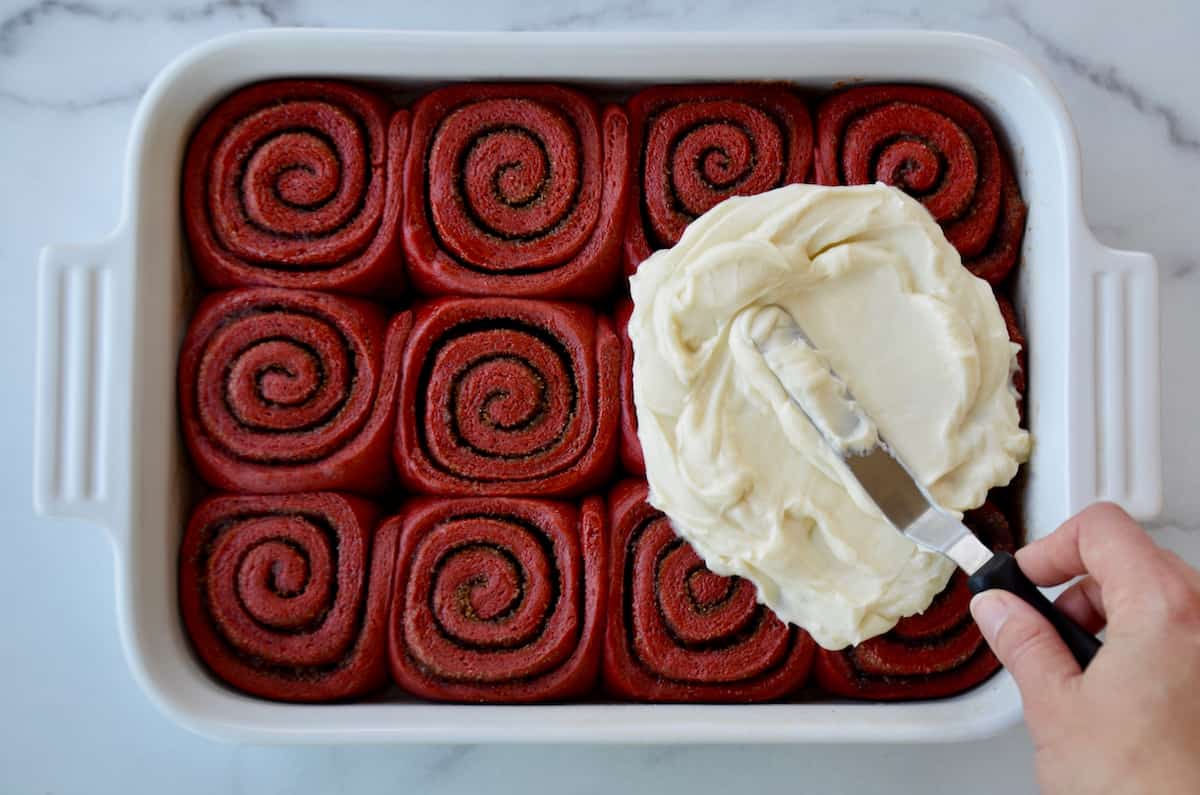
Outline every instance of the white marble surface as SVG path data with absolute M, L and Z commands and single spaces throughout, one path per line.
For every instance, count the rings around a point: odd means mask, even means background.
M 1104 242 L 1154 252 L 1162 267 L 1163 389 L 1166 507 L 1154 532 L 1194 562 L 1200 562 L 1200 489 L 1193 487 L 1200 430 L 1197 418 L 1200 277 L 1194 185 L 1200 184 L 1200 91 L 1197 87 L 1200 5 L 1182 0 L 1079 2 L 929 2 L 918 4 L 863 0 L 552 0 L 454 2 L 265 0 L 0 0 L 0 339 L 3 409 L 0 413 L 0 496 L 8 541 L 0 558 L 0 599 L 6 610 L 0 637 L 0 790 L 7 793 L 206 792 L 598 792 L 655 790 L 665 793 L 771 790 L 789 792 L 1019 792 L 1033 789 L 1030 741 L 1021 728 L 986 742 L 951 747 L 603 748 L 487 747 L 261 748 L 216 744 L 190 735 L 162 718 L 138 691 L 121 657 L 114 620 L 112 559 L 100 533 L 79 524 L 34 521 L 30 506 L 32 300 L 37 249 L 47 241 L 87 241 L 105 234 L 117 221 L 124 141 L 137 99 L 155 71 L 188 46 L 220 33 L 266 25 L 511 29 L 771 29 L 813 27 L 949 28 L 981 33 L 1012 44 L 1043 64 L 1066 96 L 1082 142 L 1087 216 Z

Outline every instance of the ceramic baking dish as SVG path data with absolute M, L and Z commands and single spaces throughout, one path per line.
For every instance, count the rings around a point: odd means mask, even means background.
M 181 156 L 191 128 L 218 97 L 249 81 L 286 76 L 320 76 L 364 80 L 409 92 L 447 81 L 513 79 L 566 81 L 619 91 L 650 83 L 782 79 L 817 91 L 850 81 L 901 81 L 934 83 L 969 95 L 993 117 L 1014 155 L 1030 212 L 1017 297 L 1029 338 L 1031 381 L 1027 415 L 1037 443 L 1028 471 L 1025 524 L 1035 538 L 1091 500 L 1114 499 L 1143 519 L 1157 512 L 1160 501 L 1157 271 L 1150 255 L 1110 250 L 1097 242 L 1082 218 L 1078 146 L 1062 99 L 1044 75 L 1021 54 L 989 40 L 958 34 L 890 31 L 745 34 L 500 34 L 274 30 L 223 37 L 187 52 L 157 76 L 138 109 L 128 147 L 123 220 L 107 241 L 45 249 L 39 269 L 34 482 L 36 508 L 42 515 L 85 519 L 106 529 L 115 548 L 118 620 L 129 665 L 151 700 L 176 721 L 203 734 L 243 741 L 314 742 L 598 742 L 919 741 L 973 738 L 1000 730 L 1019 720 L 1019 695 L 1006 673 L 954 699 L 905 704 L 831 702 L 747 706 L 588 704 L 533 706 L 467 706 L 398 701 L 316 706 L 273 703 L 240 695 L 212 679 L 189 650 L 176 605 L 176 553 L 189 501 L 189 475 L 176 426 L 175 356 L 192 300 L 178 208 Z

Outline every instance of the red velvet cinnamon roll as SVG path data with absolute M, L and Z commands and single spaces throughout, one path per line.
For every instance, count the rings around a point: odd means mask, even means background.
M 625 242 L 625 268 L 629 274 L 654 250 L 674 246 L 689 222 L 730 196 L 757 194 L 786 184 L 806 181 L 812 161 L 812 123 L 807 107 L 788 89 L 779 85 L 732 84 L 726 85 L 660 86 L 642 90 L 629 101 L 634 199 L 629 205 Z
M 259 285 L 328 290 L 361 294 L 402 291 L 403 273 L 399 231 L 401 208 L 399 183 L 407 141 L 408 113 L 394 114 L 387 103 L 369 90 L 343 83 L 308 80 L 283 80 L 257 84 L 236 92 L 217 105 L 199 125 L 189 145 L 183 169 L 183 215 L 192 258 L 203 282 L 212 287 Z
M 389 655 L 393 677 L 402 687 L 419 696 L 437 700 L 483 702 L 530 702 L 565 699 L 586 694 L 594 684 L 599 664 L 602 618 L 607 582 L 604 505 L 599 498 L 587 498 L 581 506 L 551 501 L 504 498 L 425 499 L 409 501 L 401 515 L 385 526 L 403 526 L 389 624 Z
M 956 572 L 947 586 L 924 613 L 903 619 L 889 632 L 842 651 L 819 650 L 815 667 L 817 681 L 823 689 L 841 696 L 874 700 L 908 700 L 949 696 L 969 689 L 990 677 L 999 667 L 999 663 L 987 646 L 969 613 L 970 594 L 964 573 Z M 992 549 L 1011 551 L 1014 547 L 1013 534 L 1002 512 L 990 503 L 966 514 L 966 523 Z
M 615 319 L 618 333 L 622 343 L 622 367 L 619 384 L 621 403 L 621 442 L 620 453 L 621 461 L 626 471 L 635 475 L 645 475 L 645 465 L 639 438 L 637 434 L 638 429 L 636 411 L 633 399 L 632 377 L 633 349 L 628 333 L 628 325 L 633 309 L 632 301 L 625 299 L 618 303 Z
M 185 336 L 178 367 L 179 399 L 184 438 L 200 476 L 218 488 L 245 492 L 270 493 L 340 489 L 366 493 L 381 492 L 391 481 L 390 451 L 398 380 L 397 366 L 412 318 L 406 312 L 389 321 L 383 309 L 365 300 L 277 288 L 245 288 L 212 294 L 202 302 Z
M 1023 398 L 1026 389 L 1027 371 L 1026 339 L 1018 323 L 1015 308 L 1010 300 L 997 292 L 995 296 L 1011 340 L 1022 347 L 1017 356 L 1018 369 L 1012 374 L 1012 383 L 1019 396 Z
M 583 305 L 504 298 L 443 298 L 419 307 L 403 361 L 394 456 L 403 483 L 414 492 L 439 495 L 571 496 L 587 493 L 605 482 L 616 464 L 619 402 L 620 345 L 609 320 Z
M 404 174 L 405 194 L 404 241 L 411 277 L 417 288 L 428 294 L 466 294 L 553 298 L 598 298 L 610 292 L 619 271 L 619 246 L 628 177 L 628 124 L 624 111 L 613 106 L 600 110 L 592 100 L 577 91 L 554 85 L 462 84 L 433 91 L 414 104 L 412 139 Z
M 616 696 L 642 701 L 748 702 L 775 700 L 797 690 L 809 676 L 815 645 L 806 633 L 781 622 L 768 608 L 757 603 L 753 585 L 739 578 L 721 577 L 710 572 L 689 545 L 675 535 L 666 517 L 645 503 L 647 488 L 643 481 L 624 481 L 616 486 L 610 497 L 613 587 L 610 592 L 603 672 L 606 688 Z
M 193 513 L 184 536 L 179 563 L 179 596 L 184 625 L 197 653 L 214 674 L 240 691 L 275 700 L 312 702 L 345 699 L 382 687 L 386 679 L 385 643 L 387 599 L 395 553 L 395 531 L 374 532 L 377 510 L 370 502 L 329 492 L 270 496 L 219 495 L 203 501 Z
M 851 88 L 826 97 L 818 108 L 816 126 L 816 178 L 823 185 L 853 185 L 881 181 L 901 188 L 918 199 L 937 220 L 969 269 L 989 282 L 998 282 L 1012 269 L 1019 255 L 1026 210 L 1009 162 L 1001 152 L 990 124 L 974 105 L 953 93 L 938 89 L 900 85 L 880 85 Z

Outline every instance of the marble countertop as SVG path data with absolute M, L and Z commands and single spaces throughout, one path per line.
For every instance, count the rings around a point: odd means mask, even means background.
M 1023 728 L 990 740 L 954 746 L 680 747 L 247 747 L 214 743 L 189 734 L 160 716 L 135 686 L 122 658 L 115 625 L 111 556 L 101 532 L 74 522 L 34 521 L 30 504 L 32 301 L 37 250 L 46 243 L 101 238 L 118 220 L 125 139 L 138 98 L 156 71 L 182 50 L 207 38 L 234 30 L 273 25 L 566 30 L 861 28 L 954 28 L 994 37 L 1025 52 L 1044 66 L 1065 96 L 1082 142 L 1086 215 L 1102 242 L 1156 254 L 1161 268 L 1165 509 L 1152 528 L 1161 541 L 1200 563 L 1200 497 L 1192 457 L 1200 445 L 1195 398 L 1200 391 L 1196 342 L 1200 335 L 1200 258 L 1194 238 L 1198 218 L 1189 186 L 1200 184 L 1200 90 L 1196 85 L 1200 5 L 1161 0 L 1086 3 L 830 0 L 534 0 L 411 2 L 262 0 L 0 0 L 0 262 L 6 287 L 0 293 L 0 366 L 4 373 L 0 421 L 0 499 L 5 507 L 7 550 L 0 558 L 0 589 L 6 609 L 0 660 L 0 792 L 324 793 L 526 791 L 707 793 L 731 788 L 791 792 L 936 791 L 1019 792 L 1033 789 L 1032 746 Z

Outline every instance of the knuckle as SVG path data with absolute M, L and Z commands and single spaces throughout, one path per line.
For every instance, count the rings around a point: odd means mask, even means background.
M 1114 528 L 1124 527 L 1133 524 L 1132 518 L 1122 507 L 1112 502 L 1099 502 L 1090 506 L 1077 516 L 1077 526 L 1080 537 L 1086 536 L 1090 538 L 1098 533 L 1102 535 L 1112 533 Z
M 1168 623 L 1174 626 L 1181 626 L 1192 627 L 1200 626 L 1200 593 L 1188 583 L 1176 578 L 1171 578 L 1163 582 L 1161 595 L 1163 605 L 1162 618 Z
M 1149 571 L 1149 583 L 1144 583 L 1138 588 L 1119 595 L 1124 597 L 1119 605 L 1123 613 L 1136 618 L 1138 625 L 1153 632 L 1171 632 L 1183 627 L 1190 629 L 1200 628 L 1200 584 L 1192 578 L 1180 575 L 1165 554 L 1159 564 Z
M 1195 591 L 1200 593 L 1200 572 L 1173 550 L 1162 548 L 1161 552 L 1168 563 L 1176 572 L 1178 577 L 1188 584 Z
M 1100 501 L 1090 506 L 1084 511 L 1084 515 L 1093 519 L 1102 519 L 1131 520 L 1129 514 L 1120 506 L 1114 502 L 1108 501 Z
M 1164 548 L 1162 550 L 1162 555 L 1169 561 L 1176 565 L 1181 565 L 1184 567 L 1189 567 L 1187 563 L 1174 551 L 1170 549 Z

